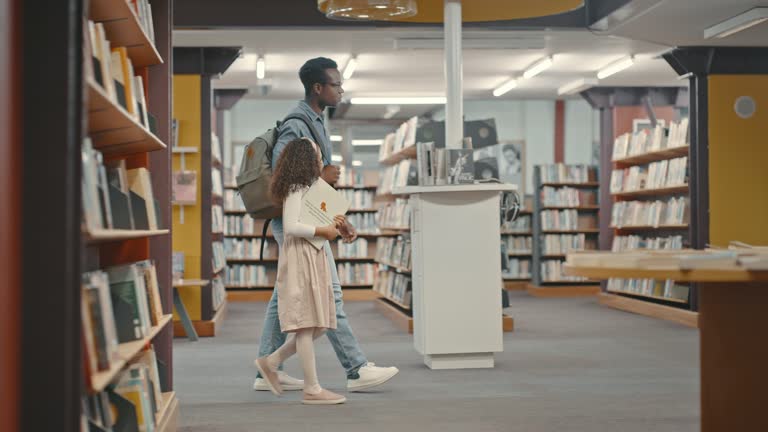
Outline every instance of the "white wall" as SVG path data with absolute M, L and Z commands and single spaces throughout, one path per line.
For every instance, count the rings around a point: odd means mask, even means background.
M 236 104 L 232 109 L 231 124 L 231 137 L 233 142 L 249 142 L 269 129 L 275 126 L 276 122 L 283 119 L 297 104 L 299 100 L 255 100 L 243 99 Z
M 565 138 L 564 142 L 565 150 L 564 159 L 565 163 L 574 164 L 591 164 L 592 160 L 594 129 L 594 111 L 590 105 L 584 100 L 567 100 L 565 103 Z

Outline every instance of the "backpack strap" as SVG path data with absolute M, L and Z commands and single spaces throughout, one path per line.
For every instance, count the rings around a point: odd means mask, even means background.
M 266 219 L 262 230 L 262 235 L 260 249 L 260 255 L 259 260 L 263 262 L 264 256 L 263 258 L 265 248 L 267 231 L 272 219 Z
M 325 149 L 324 140 L 319 139 L 322 135 L 318 132 L 313 123 L 309 117 L 303 113 L 294 113 L 289 115 L 283 120 L 283 124 L 290 119 L 297 119 L 303 121 L 309 129 L 311 134 L 313 138 L 319 145 L 323 159 L 330 163 L 331 159 L 326 153 Z

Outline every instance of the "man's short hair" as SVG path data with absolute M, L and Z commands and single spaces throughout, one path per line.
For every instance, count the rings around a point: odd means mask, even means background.
M 311 92 L 313 85 L 317 83 L 322 84 L 326 84 L 327 78 L 326 69 L 338 69 L 338 66 L 336 62 L 328 58 L 322 57 L 318 57 L 306 61 L 299 71 L 299 76 L 305 90 L 305 96 L 308 96 Z

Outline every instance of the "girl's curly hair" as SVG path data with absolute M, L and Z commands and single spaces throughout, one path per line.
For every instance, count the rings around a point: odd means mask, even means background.
M 273 173 L 270 188 L 271 199 L 280 207 L 289 194 L 305 187 L 309 187 L 322 175 L 318 162 L 318 154 L 312 141 L 306 138 L 299 138 L 288 143 L 280 155 Z

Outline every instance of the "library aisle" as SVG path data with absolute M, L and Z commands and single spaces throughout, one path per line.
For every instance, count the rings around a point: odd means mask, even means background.
M 609 431 L 636 432 L 696 431 L 700 429 L 698 345 L 697 330 L 673 323 L 599 306 L 595 297 L 542 299 L 520 292 L 510 292 L 511 307 L 504 311 L 516 317 L 515 333 L 504 333 L 505 351 L 496 355 L 496 368 L 441 371 L 429 370 L 412 347 L 411 337 L 378 312 L 372 302 L 348 302 L 345 307 L 361 344 L 372 361 L 399 366 L 401 373 L 387 384 L 369 393 L 348 393 L 348 403 L 332 409 L 300 405 L 300 392 L 288 392 L 280 400 L 268 392 L 253 392 L 252 387 L 255 371 L 253 364 L 266 303 L 232 303 L 219 337 L 190 342 L 182 338 L 174 340 L 175 389 L 181 402 L 180 432 L 313 431 L 472 431 Z M 317 343 L 318 376 L 329 389 L 346 393 L 344 375 L 326 338 Z M 290 360 L 285 367 L 288 373 L 301 377 L 297 360 Z

